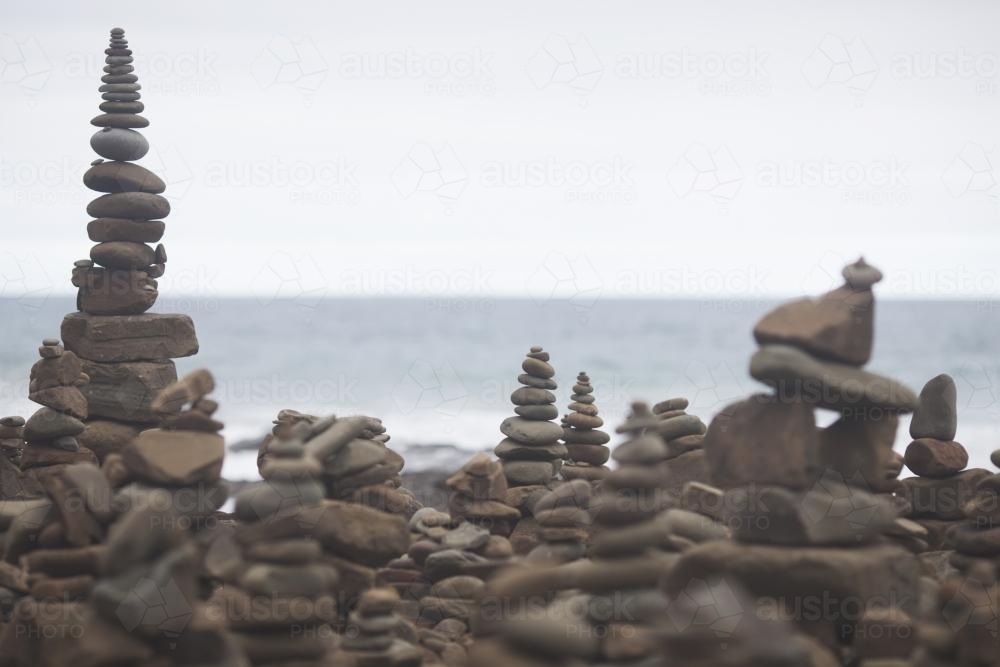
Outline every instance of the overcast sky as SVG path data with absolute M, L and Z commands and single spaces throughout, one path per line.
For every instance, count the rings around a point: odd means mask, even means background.
M 67 1 L 7 4 L 1 12 L 0 295 L 45 288 L 68 293 L 70 264 L 88 253 L 83 172 L 94 156 L 88 144 L 109 28 L 120 24 L 135 51 L 153 151 L 142 162 L 164 176 L 173 207 L 164 241 L 170 260 L 160 293 L 270 296 L 479 294 L 524 296 L 539 290 L 568 295 L 599 288 L 605 297 L 791 294 L 828 288 L 841 263 L 862 253 L 886 273 L 882 296 L 993 297 L 1000 286 L 998 193 L 1000 124 L 1000 4 L 992 2 L 775 2 L 764 12 L 745 2 L 450 2 L 195 2 L 94 4 Z

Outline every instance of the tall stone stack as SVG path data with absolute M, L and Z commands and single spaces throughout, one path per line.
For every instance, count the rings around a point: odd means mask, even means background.
M 531 550 L 527 557 L 529 561 L 539 561 L 549 563 L 565 563 L 583 558 L 586 554 L 591 518 L 589 512 L 592 491 L 591 482 L 584 478 L 577 478 L 560 485 L 540 498 L 533 506 L 533 514 L 539 526 L 538 534 L 543 543 Z
M 297 661 L 304 665 L 324 665 L 338 644 L 332 628 L 338 624 L 338 571 L 325 557 L 321 544 L 314 539 L 313 530 L 322 512 L 324 488 L 320 480 L 321 465 L 308 455 L 300 442 L 284 440 L 270 448 L 271 457 L 263 467 L 264 481 L 237 494 L 235 512 L 240 522 L 234 534 L 242 555 L 226 572 L 226 585 L 216 591 L 211 602 L 224 610 L 231 610 L 231 625 L 252 664 L 271 664 L 282 661 Z
M 484 452 L 475 455 L 458 471 L 446 480 L 446 486 L 450 490 L 448 508 L 452 517 L 465 520 L 488 529 L 495 535 L 509 536 L 521 515 L 519 511 L 506 503 L 508 488 L 502 465 L 498 462 L 494 461 Z
M 844 268 L 845 284 L 815 300 L 796 300 L 765 315 L 753 332 L 761 348 L 751 359 L 750 375 L 772 388 L 772 394 L 759 394 L 730 405 L 712 420 L 703 444 L 712 484 L 726 490 L 727 521 L 733 528 L 734 542 L 720 541 L 687 549 L 665 579 L 665 591 L 674 597 L 700 582 L 724 582 L 744 589 L 752 596 L 799 604 L 808 599 L 855 600 L 867 612 L 886 614 L 893 624 L 908 626 L 917 610 L 919 564 L 911 553 L 884 538 L 896 525 L 896 515 L 888 499 L 871 492 L 886 474 L 898 414 L 915 410 L 918 397 L 899 382 L 861 369 L 872 353 L 874 300 L 871 290 L 882 274 L 862 261 Z M 867 641 L 866 628 L 881 618 L 867 615 L 796 615 L 796 630 L 822 644 L 833 656 L 850 655 L 857 661 L 906 658 L 913 647 L 912 636 L 885 649 Z M 841 418 L 826 429 L 816 429 L 815 408 L 834 410 Z
M 495 448 L 494 453 L 502 460 L 505 475 L 510 487 L 545 485 L 555 478 L 567 453 L 566 447 L 558 441 L 563 437 L 563 429 L 551 420 L 558 418 L 558 410 L 555 406 L 556 396 L 551 392 L 557 388 L 554 378 L 555 370 L 549 362 L 551 356 L 539 346 L 532 346 L 522 364 L 523 374 L 518 376 L 518 382 L 522 385 L 511 394 L 511 400 L 515 407 L 516 416 L 507 418 L 501 423 L 500 430 L 506 437 Z
M 130 48 L 121 28 L 112 31 L 100 90 L 102 94 L 101 113 L 90 122 L 100 130 L 91 137 L 91 146 L 100 156 L 84 175 L 84 185 L 102 195 L 89 204 L 86 211 L 94 218 L 88 225 L 89 238 L 96 243 L 88 260 L 76 261 L 71 280 L 78 289 L 77 312 L 66 316 L 61 326 L 65 347 L 77 355 L 91 381 L 84 389 L 90 408 L 88 425 L 80 440 L 102 460 L 109 453 L 120 451 L 138 432 L 155 425 L 158 417 L 149 405 L 161 389 L 178 379 L 172 358 L 191 356 L 199 350 L 192 319 L 184 315 L 147 313 L 158 297 L 157 280 L 165 271 L 166 254 L 162 246 L 150 247 L 164 235 L 163 219 L 170 211 L 163 180 L 136 162 L 148 153 L 149 143 L 136 128 L 148 127 L 148 120 L 138 114 L 144 109 Z
M 685 485 L 692 482 L 705 483 L 708 479 L 703 448 L 704 435 L 707 428 L 700 418 L 686 413 L 689 402 L 685 397 L 675 397 L 653 405 L 652 412 L 661 420 L 656 429 L 661 438 L 666 442 L 669 452 L 667 460 L 663 466 L 663 485 L 678 498 Z
M 951 526 L 946 533 L 946 545 L 954 550 L 949 557 L 950 564 L 962 573 L 971 572 L 974 568 L 991 567 L 998 571 L 997 565 L 1000 564 L 1000 474 L 993 473 L 983 477 L 976 483 L 974 495 L 963 503 L 964 521 Z M 990 456 L 995 466 L 1000 459 L 1000 449 Z
M 926 529 L 928 550 L 950 549 L 955 546 L 948 538 L 949 530 L 957 527 L 965 521 L 965 505 L 977 495 L 977 487 L 991 475 L 986 469 L 965 469 L 968 462 L 968 453 L 962 444 L 954 441 L 957 429 L 956 387 L 953 379 L 945 373 L 929 380 L 920 393 L 920 404 L 911 421 L 910 434 L 913 440 L 907 447 L 904 457 L 905 466 L 917 476 L 900 481 L 900 495 L 905 500 L 908 516 Z M 963 540 L 974 538 L 963 530 Z
M 342 642 L 340 650 L 331 664 L 337 667 L 418 667 L 423 661 L 423 653 L 416 647 L 398 636 L 400 625 L 393 613 L 400 598 L 393 588 L 370 589 L 362 594 L 354 610 L 350 613 L 345 637 Z
M 595 482 L 604 478 L 609 470 L 605 464 L 610 456 L 610 449 L 606 446 L 610 439 L 610 435 L 600 429 L 604 421 L 598 416 L 599 412 L 595 402 L 594 389 L 587 373 L 581 371 L 577 376 L 569 406 L 570 412 L 562 417 L 563 439 L 567 452 L 565 461 L 561 471 L 563 478 L 567 480 L 582 479 Z

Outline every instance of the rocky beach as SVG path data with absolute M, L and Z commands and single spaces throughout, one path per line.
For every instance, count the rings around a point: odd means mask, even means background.
M 418 361 L 388 393 L 403 414 L 429 409 L 450 419 L 433 446 L 355 396 L 350 410 L 317 410 L 340 400 L 243 405 L 240 438 L 227 431 L 227 380 L 206 358 L 247 365 L 293 344 L 279 336 L 257 351 L 229 321 L 224 344 L 209 352 L 198 315 L 154 311 L 167 285 L 168 183 L 140 162 L 151 150 L 137 58 L 123 28 L 115 27 L 105 49 L 90 147 L 98 156 L 82 175 L 82 185 L 97 195 L 86 207 L 89 256 L 67 267 L 65 282 L 77 289 L 75 312 L 38 312 L 39 324 L 53 333 L 9 353 L 28 369 L 22 399 L 32 410 L 0 417 L 0 667 L 251 667 L 510 667 L 521 666 L 748 667 L 1000 667 L 996 612 L 1000 587 L 1000 448 L 964 437 L 969 380 L 929 366 L 936 339 L 914 337 L 904 355 L 925 356 L 896 378 L 893 351 L 879 346 L 885 268 L 875 256 L 850 258 L 819 294 L 776 300 L 741 320 L 731 317 L 719 339 L 690 329 L 671 350 L 654 335 L 657 353 L 686 359 L 731 334 L 743 340 L 742 358 L 713 365 L 712 384 L 655 382 L 619 391 L 618 364 L 662 369 L 644 348 L 624 355 L 553 340 L 519 340 L 480 352 L 506 370 L 501 381 L 478 392 L 493 409 L 476 417 L 490 423 L 486 437 L 450 431 L 468 395 L 448 379 L 464 370 Z M 307 347 L 308 364 L 322 365 L 330 340 L 314 335 Z M 367 349 L 359 364 L 374 375 Z

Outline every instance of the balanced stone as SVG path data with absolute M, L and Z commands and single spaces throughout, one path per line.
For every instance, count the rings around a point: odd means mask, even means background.
M 100 218 L 90 222 L 87 228 L 89 237 L 92 241 L 101 242 L 120 241 L 138 243 L 150 243 L 158 241 L 164 236 L 165 224 L 161 221 L 149 221 L 114 218 Z
M 141 102 L 127 102 L 105 101 L 99 105 L 100 111 L 111 114 L 112 113 L 135 114 L 140 113 L 144 111 L 144 104 Z
M 169 201 L 159 195 L 143 192 L 122 192 L 101 196 L 88 204 L 87 213 L 95 218 L 121 218 L 130 219 L 153 220 L 169 216 L 170 208 Z
M 123 460 L 130 473 L 138 479 L 154 484 L 185 486 L 201 483 L 213 483 L 219 480 L 225 449 L 224 440 L 216 434 L 153 429 L 142 432 L 123 452 Z
M 132 130 L 108 127 L 101 130 L 93 135 L 90 142 L 93 150 L 103 157 L 112 160 L 129 161 L 138 160 L 145 156 L 149 149 L 148 141 L 139 133 Z
M 134 114 L 116 113 L 110 114 L 101 114 L 90 120 L 91 124 L 98 127 L 106 127 L 126 129 L 134 129 L 148 127 L 149 123 L 148 119 Z
M 957 428 L 957 413 L 956 409 L 957 391 L 954 380 L 948 374 L 940 374 L 926 383 L 920 393 L 919 406 L 912 418 L 910 426 L 910 434 L 914 439 L 929 438 L 945 441 L 953 441 Z
M 109 241 L 94 246 L 91 250 L 91 260 L 107 268 L 124 270 L 141 269 L 154 263 L 155 259 L 154 250 L 145 244 L 122 241 Z
M 165 183 L 155 174 L 142 166 L 126 162 L 113 162 L 101 162 L 91 167 L 84 175 L 84 184 L 89 188 L 96 191 L 108 193 L 129 192 L 143 192 L 159 194 L 165 191 Z
M 905 465 L 914 473 L 922 477 L 940 478 L 950 476 L 963 470 L 968 463 L 968 452 L 960 443 L 925 437 L 914 440 L 907 448 L 904 457 Z

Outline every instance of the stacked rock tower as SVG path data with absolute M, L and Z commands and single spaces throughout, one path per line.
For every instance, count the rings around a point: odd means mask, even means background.
M 918 563 L 906 550 L 884 538 L 899 528 L 889 499 L 876 495 L 893 460 L 892 447 L 899 414 L 915 410 L 918 397 L 901 382 L 863 370 L 871 355 L 874 333 L 874 297 L 871 289 L 882 273 L 860 260 L 843 270 L 845 284 L 815 299 L 801 299 L 783 305 L 763 316 L 753 333 L 761 348 L 750 360 L 750 375 L 773 390 L 729 405 L 713 419 L 703 442 L 711 482 L 727 491 L 726 508 L 735 541 L 698 546 L 685 551 L 663 583 L 668 594 L 678 596 L 697 580 L 743 587 L 752 597 L 802 601 L 807 598 L 857 599 L 865 612 L 845 619 L 835 614 L 816 618 L 794 617 L 796 630 L 814 643 L 817 655 L 827 659 L 850 654 L 857 665 L 872 659 L 906 659 L 913 647 L 913 633 L 882 648 L 871 643 L 870 623 L 910 625 L 917 610 Z M 827 428 L 816 428 L 816 408 L 834 411 L 840 418 Z M 905 633 L 881 628 L 899 638 Z
M 579 372 L 569 406 L 570 413 L 562 417 L 562 424 L 564 431 L 563 440 L 567 448 L 566 463 L 562 469 L 562 475 L 566 480 L 581 479 L 596 481 L 603 479 L 609 471 L 605 464 L 610 456 L 610 450 L 606 445 L 610 439 L 609 434 L 598 429 L 603 425 L 603 421 L 598 415 L 598 411 L 593 394 L 594 389 L 586 372 Z
M 148 127 L 148 120 L 139 114 L 144 110 L 132 55 L 122 29 L 114 27 L 106 54 L 100 112 L 90 123 L 100 129 L 91 137 L 91 146 L 99 156 L 83 176 L 85 186 L 102 194 L 88 205 L 87 212 L 94 218 L 88 225 L 89 238 L 96 243 L 87 260 L 76 261 L 71 280 L 78 289 L 77 312 L 66 316 L 61 327 L 64 344 L 83 361 L 83 370 L 92 380 L 83 390 L 90 407 L 90 421 L 81 441 L 102 459 L 109 453 L 119 451 L 140 431 L 158 422 L 149 404 L 159 391 L 177 379 L 172 359 L 196 354 L 198 343 L 192 321 L 185 315 L 147 313 L 158 297 L 157 279 L 164 274 L 166 254 L 162 245 L 150 246 L 160 240 L 165 230 L 162 220 L 171 209 L 163 194 L 166 185 L 157 175 L 135 162 L 148 154 L 149 143 L 136 128 Z
M 558 473 L 567 450 L 559 441 L 563 436 L 563 428 L 551 421 L 558 416 L 558 410 L 555 406 L 556 396 L 551 392 L 558 387 L 553 379 L 555 370 L 549 363 L 550 355 L 539 346 L 532 346 L 522 365 L 523 372 L 517 379 L 521 386 L 511 394 L 511 400 L 515 407 L 516 416 L 507 418 L 501 423 L 500 430 L 506 436 L 493 451 L 503 462 L 504 472 L 510 487 L 543 485 L 551 481 Z

